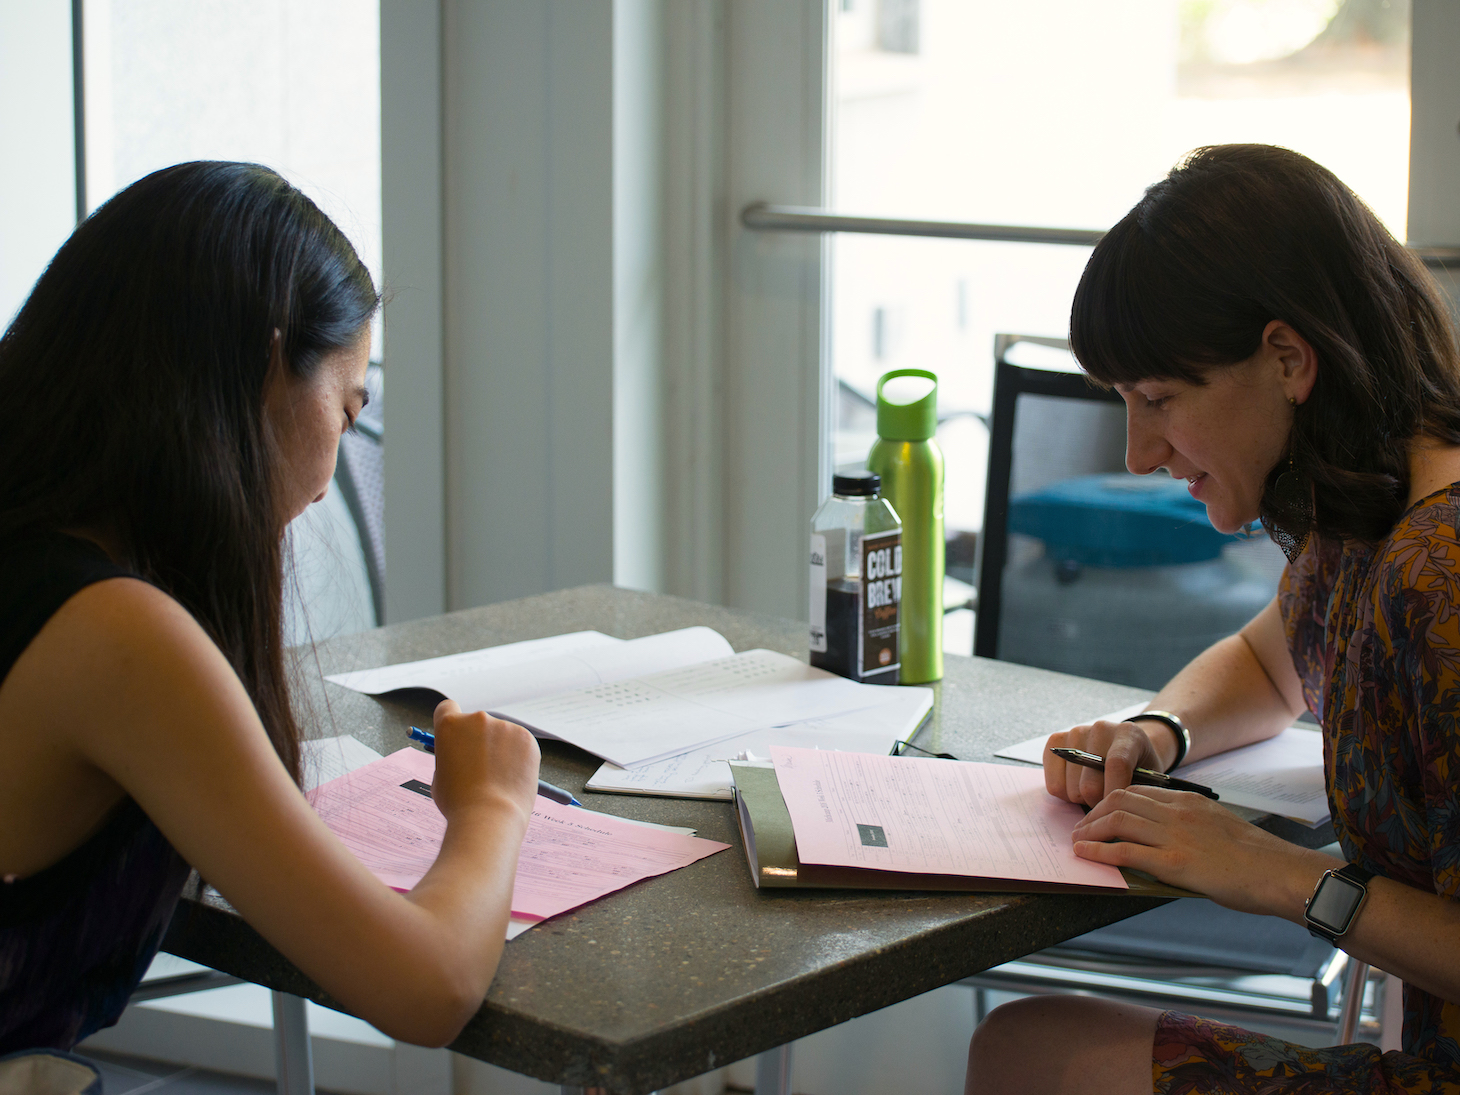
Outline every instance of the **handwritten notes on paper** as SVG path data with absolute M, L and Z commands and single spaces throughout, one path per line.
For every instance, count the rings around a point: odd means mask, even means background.
M 1124 889 L 1128 886 L 1117 868 L 1076 858 L 1070 834 L 1083 815 L 1079 807 L 1049 796 L 1040 771 L 1013 766 L 775 747 L 771 752 L 781 792 L 792 820 L 798 857 L 801 863 Z
M 520 855 L 511 905 L 514 920 L 538 921 L 578 907 L 643 879 L 663 874 L 727 848 L 726 844 L 647 827 L 592 811 L 558 804 L 538 796 Z M 309 795 L 312 805 L 339 839 L 384 883 L 402 892 L 412 889 L 433 863 L 445 831 L 445 820 L 429 796 L 436 758 L 411 748 L 406 748 L 318 787 Z

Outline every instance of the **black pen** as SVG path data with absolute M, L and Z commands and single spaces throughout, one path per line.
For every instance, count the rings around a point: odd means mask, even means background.
M 1210 787 L 1140 767 L 1133 769 L 1132 783 L 1166 788 L 1174 790 L 1194 792 L 1219 801 L 1219 795 Z M 1062 759 L 1081 766 L 1104 771 L 1105 759 L 1095 754 L 1076 749 L 1053 747 L 1050 752 Z

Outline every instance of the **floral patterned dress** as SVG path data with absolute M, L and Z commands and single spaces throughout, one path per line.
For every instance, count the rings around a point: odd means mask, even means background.
M 1288 641 L 1308 707 L 1322 723 L 1327 784 L 1334 822 L 1345 857 L 1380 875 L 1453 900 L 1460 898 L 1460 483 L 1417 501 L 1378 547 L 1314 539 L 1285 574 L 1278 596 Z M 1439 1092 L 1460 1095 L 1460 1006 L 1405 984 L 1403 1053 L 1361 1044 L 1315 1050 L 1183 1014 L 1167 1011 L 1159 1021 L 1153 1054 L 1154 1091 L 1161 1093 Z

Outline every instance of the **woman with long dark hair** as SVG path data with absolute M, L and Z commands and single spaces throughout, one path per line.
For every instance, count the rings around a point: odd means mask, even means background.
M 189 163 L 161 170 L 128 187 L 91 215 L 62 247 L 0 341 L 0 772 L 0 1055 L 37 1049 L 62 1050 L 116 1019 L 154 954 L 191 864 L 272 944 L 352 1011 L 398 1039 L 438 1046 L 450 1040 L 480 1004 L 501 955 L 517 855 L 535 795 L 538 748 L 522 728 L 444 704 L 436 711 L 437 774 L 432 793 L 448 824 L 437 863 L 407 896 L 380 885 L 327 830 L 299 791 L 300 749 L 281 647 L 281 539 L 287 524 L 327 490 L 341 433 L 361 411 L 376 291 L 350 243 L 313 203 L 271 170 L 243 163 Z
M 1217 529 L 1233 533 L 1259 519 L 1290 558 L 1276 598 L 1247 627 L 1197 657 L 1131 722 L 1084 725 L 1050 740 L 1106 756 L 1104 775 L 1045 756 L 1049 792 L 1093 807 L 1074 834 L 1077 855 L 1143 870 L 1237 910 L 1285 917 L 1405 982 L 1403 1050 L 1384 1053 L 1369 1044 L 1313 1050 L 1194 1016 L 1086 999 L 1050 997 L 1017 1001 L 992 1013 L 970 1046 L 969 1092 L 1460 1092 L 1460 356 L 1449 306 L 1427 271 L 1334 175 L 1301 155 L 1266 145 L 1199 148 L 1157 185 L 1096 247 L 1075 295 L 1071 347 L 1090 377 L 1119 391 L 1127 406 L 1129 470 L 1183 477 Z M 1322 722 L 1328 794 L 1344 860 L 1282 842 L 1200 796 L 1129 784 L 1134 766 L 1161 769 L 1275 735 L 1306 709 Z

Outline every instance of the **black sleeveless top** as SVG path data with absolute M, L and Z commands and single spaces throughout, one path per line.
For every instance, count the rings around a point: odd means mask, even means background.
M 155 954 L 190 870 L 135 802 L 128 797 L 108 817 L 99 831 L 62 860 L 28 878 L 0 878 L 0 1054 L 35 1048 L 69 1049 L 92 1032 L 115 1023 Z M 37 534 L 0 544 L 0 680 L 5 676 L 48 620 L 73 595 L 94 582 L 129 575 L 92 543 L 60 534 Z

